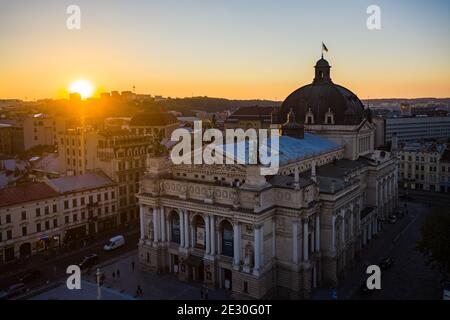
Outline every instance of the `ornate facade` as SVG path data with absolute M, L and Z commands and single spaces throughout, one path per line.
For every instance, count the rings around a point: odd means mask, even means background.
M 258 165 L 171 165 L 167 157 L 150 157 L 147 164 L 148 172 L 142 180 L 138 196 L 140 207 L 141 237 L 139 244 L 140 264 L 142 268 L 159 273 L 172 272 L 185 281 L 201 281 L 212 287 L 220 287 L 232 290 L 236 297 L 262 298 L 274 295 L 291 298 L 308 298 L 313 288 L 321 286 L 335 286 L 367 242 L 382 229 L 382 222 L 396 206 L 397 192 L 397 160 L 391 153 L 373 150 L 374 127 L 364 115 L 364 110 L 355 110 L 359 106 L 352 96 L 352 121 L 347 123 L 340 108 L 328 108 L 323 115 L 333 117 L 316 126 L 322 126 L 324 135 L 319 127 L 309 128 L 305 119 L 299 119 L 292 111 L 288 117 L 285 108 L 281 108 L 278 119 L 291 119 L 284 124 L 272 124 L 280 127 L 280 167 L 277 175 L 261 176 Z M 329 76 L 329 65 L 320 60 L 316 68 L 316 77 Z M 329 137 L 329 132 L 341 136 L 336 132 L 345 131 L 345 140 Z M 299 89 L 303 99 L 309 96 Z M 321 115 L 310 112 L 313 118 Z M 328 71 L 321 73 L 321 65 Z M 290 102 L 287 107 L 294 109 Z

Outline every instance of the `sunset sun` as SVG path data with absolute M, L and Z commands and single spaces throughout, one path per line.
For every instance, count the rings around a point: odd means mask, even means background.
M 84 99 L 92 97 L 94 93 L 94 87 L 90 81 L 88 80 L 79 80 L 70 84 L 69 89 L 69 93 L 76 93 L 80 94 L 81 98 Z

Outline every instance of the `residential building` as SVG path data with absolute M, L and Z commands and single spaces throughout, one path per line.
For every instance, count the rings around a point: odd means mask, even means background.
M 150 136 L 133 134 L 130 130 L 114 129 L 102 130 L 98 131 L 78 128 L 79 129 L 69 129 L 60 135 L 59 148 L 60 171 L 70 175 L 79 175 L 93 170 L 100 169 L 109 177 L 118 184 L 119 192 L 119 203 L 120 223 L 124 224 L 130 221 L 137 221 L 138 215 L 135 194 L 139 188 L 139 181 L 145 172 L 145 164 L 146 156 L 149 151 L 150 141 Z
M 172 133 L 175 129 L 179 127 L 179 123 L 177 119 L 173 114 L 164 112 L 145 112 L 141 114 L 134 116 L 131 120 L 129 124 L 129 128 L 132 133 L 138 135 L 152 135 L 157 137 L 161 137 L 161 140 L 165 138 L 170 139 Z
M 450 150 L 446 144 L 441 144 L 429 142 L 408 142 L 399 144 L 398 152 L 398 156 L 400 163 L 399 170 L 400 174 L 399 178 L 401 187 L 405 189 L 430 191 L 435 192 L 450 193 Z
M 33 147 L 40 145 L 54 145 L 57 140 L 57 132 L 63 130 L 64 122 L 62 121 L 58 121 L 53 117 L 49 115 L 40 113 L 26 118 L 23 123 L 24 145 L 24 149 L 28 150 Z
M 10 262 L 18 258 L 25 258 L 40 252 L 57 248 L 61 246 L 88 239 L 98 233 L 114 228 L 118 222 L 118 186 L 101 172 L 93 172 L 84 175 L 51 179 L 46 179 L 42 182 L 32 182 L 0 189 L 0 264 Z

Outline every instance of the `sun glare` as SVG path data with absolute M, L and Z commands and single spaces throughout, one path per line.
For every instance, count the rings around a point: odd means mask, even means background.
M 76 93 L 80 94 L 81 98 L 84 99 L 92 97 L 94 93 L 94 87 L 90 81 L 86 80 L 79 80 L 72 83 L 69 88 L 69 93 Z

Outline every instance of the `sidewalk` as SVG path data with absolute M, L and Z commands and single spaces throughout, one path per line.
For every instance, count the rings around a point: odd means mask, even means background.
M 148 300 L 200 300 L 200 284 L 188 283 L 180 281 L 172 274 L 157 275 L 139 270 L 137 252 L 136 250 L 100 266 L 101 271 L 105 273 L 105 283 L 103 287 L 124 294 L 131 296 L 137 299 Z M 231 292 L 226 290 L 219 289 L 215 290 L 209 290 L 208 297 L 211 300 L 227 300 L 231 299 Z M 93 284 L 97 283 L 94 268 L 90 275 L 85 275 L 83 278 Z M 136 297 L 136 289 L 139 284 L 144 294 L 140 297 Z M 131 262 L 135 261 L 135 268 L 133 272 Z M 120 270 L 120 278 L 117 277 L 117 270 Z M 116 275 L 114 279 L 112 276 L 114 271 Z

